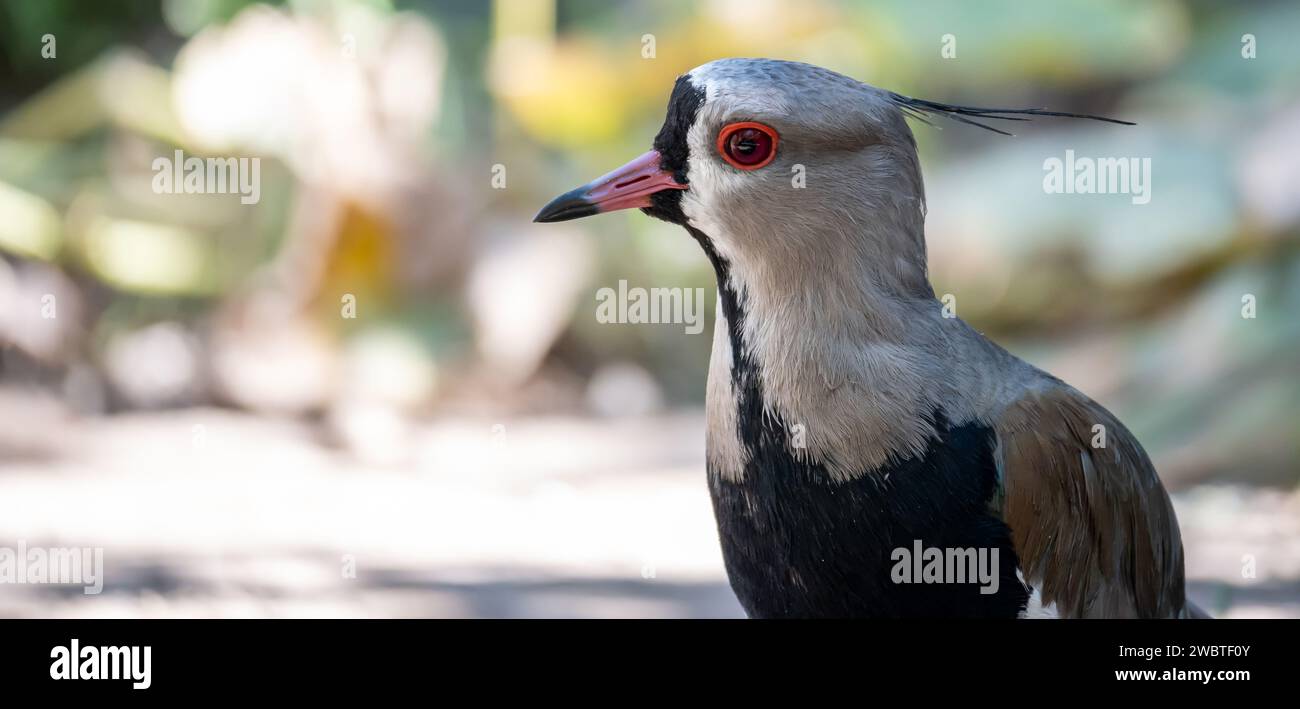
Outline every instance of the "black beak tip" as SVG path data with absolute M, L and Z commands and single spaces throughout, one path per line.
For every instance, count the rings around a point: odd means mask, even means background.
M 565 221 L 593 215 L 599 212 L 598 207 L 585 198 L 585 188 L 579 188 L 559 196 L 543 207 L 533 219 L 533 223 L 548 223 Z

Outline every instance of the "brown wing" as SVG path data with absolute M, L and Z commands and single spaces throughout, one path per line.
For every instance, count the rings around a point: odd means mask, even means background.
M 1004 518 L 1009 526 L 1026 581 L 1041 590 L 1043 606 L 1055 602 L 1061 617 L 1180 617 L 1185 605 L 1183 552 L 1177 522 L 1168 497 L 1145 451 L 1123 425 L 1104 408 L 1073 389 L 1062 385 L 1046 391 L 1030 393 L 1007 409 L 996 426 L 1004 492 Z

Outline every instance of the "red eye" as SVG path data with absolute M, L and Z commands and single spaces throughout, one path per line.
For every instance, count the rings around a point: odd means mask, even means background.
M 721 156 L 732 166 L 744 170 L 753 170 L 765 166 L 774 159 L 779 138 L 775 130 L 765 125 L 754 122 L 740 122 L 727 125 L 718 134 L 717 149 Z

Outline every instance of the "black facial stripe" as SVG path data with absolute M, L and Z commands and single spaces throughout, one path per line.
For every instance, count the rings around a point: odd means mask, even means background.
M 662 156 L 662 166 L 672 171 L 679 180 L 685 180 L 688 164 L 689 150 L 687 142 L 687 135 L 705 99 L 705 91 L 694 85 L 688 76 L 683 75 L 677 79 L 670 98 L 665 121 L 652 145 Z
M 682 184 L 689 184 L 688 172 L 689 152 L 687 136 L 705 99 L 705 93 L 703 89 L 694 85 L 686 75 L 678 78 L 670 98 L 664 124 L 653 142 L 653 147 L 661 156 L 661 166 L 673 173 L 676 180 Z M 651 195 L 651 207 L 641 210 L 647 215 L 676 224 L 686 224 L 686 219 L 680 207 L 681 190 L 665 190 Z

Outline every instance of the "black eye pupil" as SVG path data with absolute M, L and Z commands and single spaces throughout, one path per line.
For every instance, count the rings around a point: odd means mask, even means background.
M 746 139 L 742 139 L 736 147 L 739 152 L 747 154 L 753 152 L 757 147 L 754 141 Z

